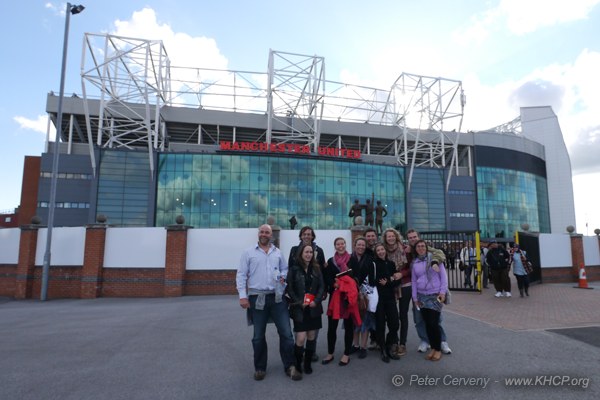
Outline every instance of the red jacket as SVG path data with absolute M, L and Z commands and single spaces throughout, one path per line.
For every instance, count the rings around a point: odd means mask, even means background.
M 332 317 L 334 319 L 346 319 L 350 317 L 352 318 L 355 326 L 360 326 L 362 322 L 359 312 L 358 305 L 358 288 L 356 283 L 352 277 L 346 275 L 337 279 L 338 289 L 333 292 L 330 298 L 327 315 Z

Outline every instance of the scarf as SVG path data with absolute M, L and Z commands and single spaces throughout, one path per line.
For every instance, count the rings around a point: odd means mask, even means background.
M 350 258 L 350 254 L 347 252 L 341 255 L 336 252 L 334 255 L 334 261 L 339 268 L 341 273 L 347 270 L 348 268 L 347 264 Z
M 421 261 L 424 261 L 428 259 L 428 254 L 424 254 L 426 255 L 417 255 L 416 258 Z

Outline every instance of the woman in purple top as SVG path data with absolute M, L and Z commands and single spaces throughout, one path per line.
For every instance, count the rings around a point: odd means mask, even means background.
M 413 306 L 416 306 L 420 311 L 426 326 L 427 335 L 431 346 L 431 350 L 426 357 L 427 360 L 438 361 L 441 357 L 441 333 L 439 325 L 439 320 L 448 287 L 446 271 L 443 262 L 437 265 L 431 266 L 431 255 L 428 251 L 427 245 L 424 240 L 419 240 L 415 245 L 416 256 L 413 260 L 411 266 Z

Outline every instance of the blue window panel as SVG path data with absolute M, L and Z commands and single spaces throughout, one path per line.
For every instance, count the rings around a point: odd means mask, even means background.
M 301 224 L 308 224 L 318 229 L 340 229 L 349 226 L 348 209 L 356 197 L 362 202 L 374 195 L 385 203 L 388 210 L 386 225 L 393 226 L 406 223 L 405 213 L 404 168 L 395 166 L 366 165 L 335 160 L 320 160 L 284 157 L 243 156 L 194 154 L 160 154 L 158 163 L 157 208 L 156 223 L 160 226 L 173 215 L 181 212 L 195 227 L 248 227 L 264 223 L 268 215 L 273 215 L 279 224 L 285 226 L 291 215 L 295 215 Z M 174 164 L 181 167 L 168 170 Z

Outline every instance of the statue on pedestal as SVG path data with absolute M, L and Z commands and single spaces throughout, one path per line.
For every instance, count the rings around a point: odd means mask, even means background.
M 380 235 L 383 231 L 382 227 L 383 223 L 383 218 L 387 216 L 387 209 L 380 203 L 382 202 L 378 200 L 377 202 L 377 206 L 375 207 L 376 221 L 375 219 L 377 234 Z
M 364 206 L 360 204 L 358 199 L 355 199 L 354 203 L 351 207 L 349 213 L 349 217 L 353 218 L 353 225 L 357 225 L 357 217 L 361 217 L 362 220 L 362 210 Z

